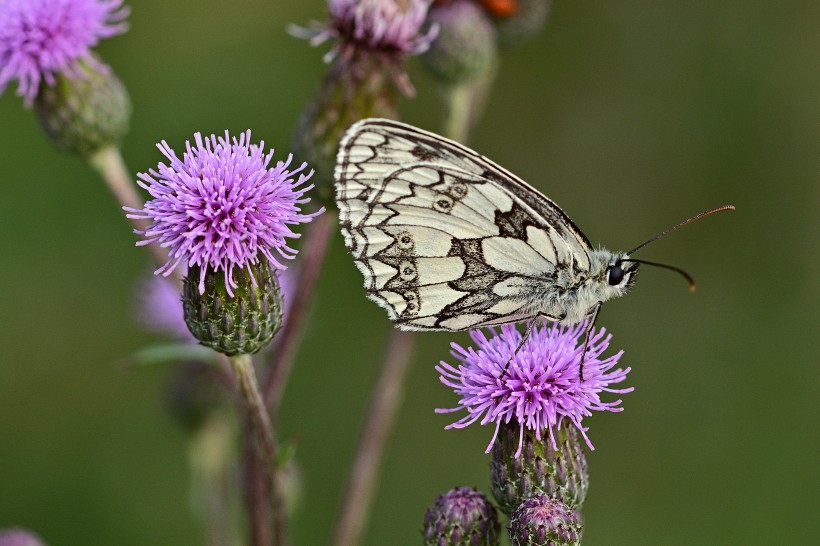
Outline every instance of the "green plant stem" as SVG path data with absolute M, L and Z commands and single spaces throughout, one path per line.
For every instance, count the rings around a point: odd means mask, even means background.
M 189 464 L 191 471 L 191 499 L 204 531 L 204 543 L 208 546 L 219 546 L 239 543 L 234 521 L 237 507 L 237 499 L 233 482 L 232 464 L 235 459 L 234 420 L 224 411 L 214 411 L 190 439 L 188 451 Z
M 443 89 L 445 108 L 445 115 L 443 119 L 443 134 L 448 137 L 459 142 L 466 142 L 467 135 L 469 134 L 472 122 L 471 118 L 472 102 L 472 87 L 467 84 L 453 84 Z
M 444 135 L 463 144 L 467 144 L 473 129 L 484 111 L 484 107 L 498 70 L 498 62 L 492 62 L 483 73 L 471 81 L 441 86 L 440 91 L 443 96 L 444 110 L 442 129 Z
M 254 435 L 250 429 L 250 423 L 246 423 L 246 430 L 244 446 L 245 453 L 244 472 L 244 486 L 245 504 L 247 509 L 249 542 L 250 546 L 269 546 L 273 543 L 272 530 L 272 516 L 270 486 L 265 467 L 259 456 Z
M 414 333 L 392 330 L 378 379 L 360 436 L 358 448 L 341 503 L 339 515 L 331 544 L 335 546 L 353 546 L 360 543 L 362 532 L 367 522 L 376 489 L 376 478 L 380 472 L 386 443 L 403 397 L 404 378 L 409 367 L 415 344 L 416 337 Z
M 119 149 L 113 145 L 99 150 L 89 157 L 88 161 L 91 167 L 95 169 L 104 180 L 112 194 L 120 205 L 137 209 L 141 209 L 145 204 L 137 192 L 135 185 L 132 178 L 127 169 Z M 152 242 L 147 246 L 158 267 L 163 266 L 168 260 L 168 253 L 156 243 Z M 135 229 L 143 231 L 150 225 L 146 220 L 130 218 L 128 220 Z
M 287 525 L 287 516 L 284 503 L 278 485 L 277 475 L 278 463 L 278 451 L 273 430 L 268 413 L 261 395 L 250 355 L 241 354 L 231 357 L 231 363 L 240 393 L 247 415 L 249 427 L 249 433 L 256 439 L 255 444 L 261 456 L 269 482 L 270 504 L 272 510 L 273 544 L 277 546 L 285 546 L 289 543 Z M 249 507 L 250 517 L 256 517 L 256 507 Z

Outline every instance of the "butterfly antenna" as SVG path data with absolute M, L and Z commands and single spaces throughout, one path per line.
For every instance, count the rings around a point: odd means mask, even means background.
M 692 276 L 684 270 L 680 268 L 668 264 L 629 258 L 622 261 L 625 262 L 633 262 L 653 266 L 675 271 L 684 277 L 689 284 L 689 288 L 690 292 L 695 292 L 696 288 L 696 283 Z
M 645 242 L 641 244 L 626 254 L 631 255 L 645 246 L 670 233 L 692 222 L 709 215 L 717 212 L 736 209 L 733 205 L 724 205 L 726 206 L 717 207 L 703 212 L 685 220 L 671 227 L 660 232 Z M 659 264 L 651 264 L 676 270 L 680 272 L 690 280 L 690 284 L 694 284 L 688 274 L 670 266 L 662 266 Z M 650 262 L 643 262 L 648 264 Z

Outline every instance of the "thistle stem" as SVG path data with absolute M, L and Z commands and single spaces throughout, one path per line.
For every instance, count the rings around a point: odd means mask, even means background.
M 471 118 L 472 102 L 472 89 L 470 85 L 466 84 L 454 84 L 443 89 L 445 108 L 445 114 L 443 122 L 443 134 L 450 138 L 459 142 L 465 142 L 470 131 L 473 122 Z
M 263 389 L 263 397 L 267 407 L 271 413 L 271 418 L 275 423 L 286 383 L 291 371 L 296 353 L 304 328 L 307 311 L 327 250 L 333 231 L 335 220 L 334 216 L 326 213 L 315 218 L 309 225 L 305 246 L 302 251 L 303 260 L 300 266 L 300 274 L 293 301 L 289 303 L 288 314 L 278 338 L 278 343 Z
M 272 521 L 273 527 L 273 544 L 280 546 L 288 545 L 287 518 L 284 502 L 278 487 L 277 473 L 278 465 L 278 451 L 270 419 L 259 389 L 250 355 L 246 354 L 231 356 L 231 362 L 241 397 L 247 414 L 249 426 L 249 432 L 255 439 L 256 448 L 261 456 L 269 482 L 270 492 L 270 502 L 273 513 Z M 251 517 L 258 517 L 257 511 L 251 505 L 249 509 Z
M 470 82 L 447 85 L 441 88 L 444 105 L 444 114 L 442 130 L 444 135 L 459 142 L 466 144 L 475 126 L 482 114 L 497 73 L 498 65 L 497 61 L 493 61 L 482 73 Z
M 208 417 L 190 441 L 188 451 L 189 464 L 191 471 L 192 495 L 204 532 L 204 543 L 208 546 L 218 546 L 238 543 L 233 516 L 237 507 L 232 478 L 232 471 L 235 455 L 233 423 L 225 411 L 217 411 Z
M 105 182 L 118 203 L 123 206 L 140 209 L 144 206 L 144 202 L 139 195 L 125 164 L 119 149 L 113 145 L 101 149 L 89 157 L 88 161 L 91 167 L 95 169 Z M 152 242 L 147 246 L 158 267 L 163 266 L 168 260 L 168 253 L 156 243 Z M 136 230 L 144 231 L 150 224 L 144 219 L 129 218 L 128 220 Z
M 250 429 L 250 423 L 246 423 L 245 443 L 244 484 L 245 505 L 248 511 L 248 533 L 250 546 L 269 546 L 273 543 L 272 532 L 272 515 L 269 482 L 266 476 L 265 467 L 259 457 L 254 435 Z
M 403 382 L 410 364 L 416 338 L 413 333 L 393 330 L 389 340 L 377 385 L 374 390 L 359 442 L 358 450 L 349 476 L 331 544 L 335 546 L 353 546 L 360 543 L 362 532 L 368 519 L 374 496 L 376 478 L 380 471 L 386 443 L 403 397 Z

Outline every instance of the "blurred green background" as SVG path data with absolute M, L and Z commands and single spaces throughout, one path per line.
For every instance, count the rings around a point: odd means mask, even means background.
M 474 134 L 473 146 L 534 184 L 561 205 L 592 239 L 612 249 L 629 249 L 660 229 L 711 206 L 734 203 L 738 212 L 709 218 L 646 248 L 641 257 L 684 266 L 700 283 L 694 296 L 675 275 L 647 268 L 630 297 L 606 305 L 598 322 L 612 331 L 632 372 L 622 414 L 597 415 L 587 421 L 597 450 L 589 456 L 592 485 L 584 511 L 586 545 L 809 544 L 820 534 L 816 513 L 820 478 L 818 455 L 820 243 L 820 3 L 807 1 L 567 1 L 557 1 L 547 27 L 536 40 L 506 53 L 486 113 Z M 53 150 L 20 99 L 8 90 L 0 99 L 0 150 L 3 190 L 0 207 L 0 528 L 17 525 L 35 529 L 52 545 L 202 543 L 188 504 L 185 433 L 168 417 L 162 398 L 171 371 L 167 367 L 124 369 L 117 362 L 153 339 L 139 332 L 132 315 L 136 281 L 151 267 L 100 180 L 79 159 Z M 132 171 L 145 171 L 162 159 L 154 144 L 163 138 L 179 151 L 192 133 L 251 130 L 284 155 L 296 120 L 323 74 L 322 52 L 286 34 L 285 25 L 324 19 L 324 3 L 252 0 L 187 2 L 132 1 L 131 32 L 105 42 L 99 49 L 132 93 L 135 112 L 123 153 Z M 296 545 L 325 544 L 389 325 L 383 312 L 363 297 L 360 278 L 337 236 L 321 279 L 309 327 L 282 410 L 282 435 L 296 439 L 305 482 L 304 501 L 293 523 Z M 443 431 L 452 418 L 432 411 L 455 404 L 455 396 L 439 383 L 433 365 L 448 357 L 449 341 L 467 342 L 466 335 L 423 334 L 404 405 L 390 444 L 366 544 L 418 544 L 422 514 L 435 496 L 455 485 L 472 485 L 489 493 L 485 447 L 493 430 Z M 437 131 L 440 112 L 433 83 L 414 59 L 410 70 L 419 98 L 403 103 L 404 120 Z

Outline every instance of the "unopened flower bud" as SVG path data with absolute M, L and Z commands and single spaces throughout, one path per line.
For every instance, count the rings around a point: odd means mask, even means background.
M 100 70 L 97 63 L 79 62 L 77 70 L 78 74 L 69 76 L 62 74 L 55 74 L 56 84 L 52 86 L 41 83 L 35 102 L 36 110 L 42 127 L 56 146 L 86 158 L 103 148 L 110 146 L 118 146 L 128 131 L 131 114 L 131 104 L 127 91 L 122 83 L 110 69 Z
M 517 0 L 515 8 L 509 13 L 495 18 L 495 24 L 498 35 L 498 42 L 502 47 L 519 45 L 535 37 L 545 24 L 552 4 L 552 0 Z
M 544 495 L 539 495 L 525 500 L 511 516 L 509 531 L 512 546 L 580 546 L 580 542 L 583 528 L 580 515 L 576 512 L 559 501 Z
M 427 19 L 439 28 L 439 33 L 429 48 L 422 56 L 425 65 L 438 80 L 449 85 L 470 82 L 494 66 L 497 55 L 496 32 L 488 13 L 472 0 L 456 0 L 446 3 L 436 4 L 432 7 Z
M 466 487 L 455 487 L 446 493 L 437 497 L 434 503 L 426 512 L 422 532 L 425 546 L 498 546 L 500 527 L 496 509 L 485 495 L 475 489 Z

